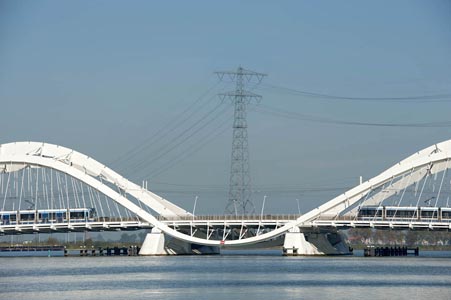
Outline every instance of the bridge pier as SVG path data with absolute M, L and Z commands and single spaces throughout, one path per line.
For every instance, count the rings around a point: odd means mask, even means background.
M 147 234 L 143 243 L 140 250 L 139 255 L 167 255 L 167 254 L 164 249 L 165 237 L 163 233 L 158 229 L 157 228 L 153 228 L 150 233 Z
M 331 255 L 349 255 L 353 253 L 346 244 L 342 235 L 338 232 L 301 232 L 300 227 L 295 227 L 286 233 L 283 248 L 283 255 L 294 256 L 300 255 L 304 256 Z
M 140 250 L 139 255 L 151 256 L 166 255 L 190 255 L 203 254 L 205 255 L 220 254 L 219 247 L 206 246 L 188 243 L 180 240 L 175 239 L 165 234 L 160 230 L 154 227 L 151 232 L 147 234 L 145 239 Z

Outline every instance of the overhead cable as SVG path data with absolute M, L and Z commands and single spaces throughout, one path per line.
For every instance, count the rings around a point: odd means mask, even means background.
M 260 85 L 264 88 L 268 88 L 297 95 L 326 99 L 333 100 L 365 101 L 369 101 L 406 102 L 451 102 L 451 93 L 432 94 L 426 95 L 414 95 L 402 96 L 380 97 L 359 97 L 336 95 L 319 93 L 306 91 L 287 87 L 275 85 L 267 84 Z

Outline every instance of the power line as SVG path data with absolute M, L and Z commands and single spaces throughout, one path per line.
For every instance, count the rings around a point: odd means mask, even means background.
M 268 88 L 297 95 L 333 100 L 363 101 L 369 101 L 406 102 L 451 102 L 451 93 L 436 94 L 424 95 L 417 95 L 394 97 L 359 97 L 345 96 L 326 94 L 312 92 L 286 87 L 276 85 L 266 84 L 262 84 L 262 87 Z
M 327 186 L 329 187 L 309 188 L 305 188 L 301 187 L 295 188 L 261 188 L 255 189 L 259 192 L 272 193 L 283 194 L 281 193 L 290 194 L 298 194 L 302 195 L 317 194 L 335 192 L 339 192 L 353 188 L 350 186 Z M 206 186 L 199 186 L 191 185 L 193 186 L 188 186 L 184 189 L 155 189 L 155 192 L 176 193 L 180 193 L 199 192 L 200 189 L 204 192 L 217 193 L 226 193 L 228 188 L 214 185 L 210 187 Z M 191 187 L 193 189 L 187 189 Z
M 279 184 L 260 184 L 258 185 L 254 185 L 255 190 L 263 191 L 282 191 L 286 190 L 293 191 L 303 191 L 307 192 L 314 191 L 326 191 L 340 189 L 351 188 L 351 186 L 339 186 L 321 185 L 305 187 L 306 186 Z M 151 181 L 155 184 L 178 187 L 200 189 L 221 189 L 222 192 L 227 190 L 225 186 L 221 184 L 191 184 L 171 183 L 167 182 Z
M 256 113 L 257 112 L 282 118 L 298 120 L 317 123 L 337 125 L 361 126 L 376 127 L 390 127 L 413 128 L 438 128 L 451 127 L 451 121 L 434 122 L 414 123 L 392 123 L 370 122 L 348 121 L 339 120 L 328 118 L 309 115 L 284 110 L 265 105 L 261 105 L 255 108 Z
M 177 148 L 193 136 L 206 127 L 214 121 L 221 115 L 223 114 L 227 107 L 216 114 L 205 123 L 203 124 L 188 135 L 184 135 L 193 129 L 208 117 L 216 110 L 221 106 L 220 102 L 216 107 L 203 116 L 204 117 L 193 124 L 193 125 L 186 129 L 180 134 L 174 138 L 168 143 L 161 147 L 157 153 L 161 153 L 156 156 L 149 161 L 145 161 L 148 159 L 145 159 L 137 164 L 131 167 L 136 168 L 140 167 L 140 170 L 143 170 L 156 161 L 167 155 Z
M 153 184 L 157 184 L 171 186 L 180 187 L 189 188 L 189 187 L 198 189 L 207 188 L 207 189 L 214 188 L 212 189 L 224 188 L 224 185 L 220 184 L 189 184 L 173 183 L 156 181 L 152 181 Z
M 155 171 L 148 174 L 143 177 L 151 177 L 149 178 L 155 177 L 165 172 L 175 166 L 182 161 L 196 153 L 206 145 L 216 138 L 216 137 L 220 136 L 225 132 L 226 132 L 228 128 L 224 126 L 230 123 L 230 119 L 226 118 L 217 128 L 209 133 L 203 137 L 198 141 L 197 140 L 198 147 L 192 148 L 190 152 L 183 151 L 181 156 L 177 156 L 177 160 L 172 160 L 168 162 L 159 168 Z M 259 83 L 255 83 L 255 84 L 250 90 L 254 90 Z M 250 111 L 252 110 L 254 109 L 250 109 Z
M 177 135 L 164 143 L 159 142 L 160 147 L 154 151 L 149 154 L 149 153 L 143 158 L 133 164 L 129 164 L 123 171 L 124 172 L 130 169 L 135 169 L 143 166 L 144 163 L 147 166 L 157 160 L 155 157 L 161 158 L 170 152 L 174 149 L 173 144 L 178 143 L 179 139 L 184 137 L 188 132 L 200 124 L 222 105 L 218 104 L 216 106 L 205 114 L 199 119 L 181 132 Z M 149 161 L 149 157 L 154 157 L 152 158 Z M 204 127 L 199 127 L 202 128 Z
M 230 124 L 230 119 L 227 118 L 223 123 L 214 130 L 201 139 L 201 142 L 203 139 L 203 143 L 199 143 L 197 147 L 193 148 L 188 152 L 184 152 L 184 155 L 180 156 L 175 160 L 170 161 L 152 173 L 149 174 L 145 177 L 154 177 L 159 175 L 165 172 L 173 167 L 182 161 L 196 153 L 206 145 L 219 136 L 225 133 L 229 128 L 225 126 Z
M 160 138 L 171 133 L 184 124 L 196 114 L 199 110 L 194 109 L 209 93 L 220 84 L 216 83 L 199 96 L 197 99 L 184 110 L 178 114 L 174 119 L 169 120 L 162 126 L 152 135 L 148 137 L 143 141 L 139 144 L 121 155 L 116 159 L 109 164 L 116 164 L 120 166 L 130 160 L 130 157 L 133 157 L 145 150 L 145 149 L 159 138 Z M 216 97 L 213 95 L 204 102 L 208 102 Z M 191 110 L 194 110 L 187 117 L 183 117 Z
M 192 118 L 199 111 L 195 109 L 195 105 L 199 103 L 216 85 L 215 85 L 202 95 L 195 102 L 182 112 L 179 116 L 185 115 L 189 110 L 193 109 L 194 111 L 189 114 L 186 118 L 181 119 L 176 122 L 171 122 L 174 126 L 170 127 L 169 130 L 161 130 L 133 149 L 115 161 L 119 161 L 119 165 L 124 165 L 131 160 L 135 159 L 135 163 L 131 165 L 130 163 L 122 169 L 122 173 L 126 170 L 141 167 L 146 161 L 149 154 L 138 162 L 135 158 L 140 154 L 152 147 L 154 145 L 146 146 L 161 137 L 162 139 L 169 134 L 174 132 Z M 209 112 L 196 122 L 177 136 L 155 151 L 154 150 L 155 155 L 160 154 L 161 158 L 165 156 L 174 149 L 170 144 L 176 143 L 178 139 L 182 137 L 213 112 L 215 108 Z M 176 164 L 174 163 L 183 160 L 181 159 L 180 159 L 170 161 L 170 167 L 166 168 L 157 174 L 152 173 L 153 176 L 159 175 Z M 207 100 L 208 102 L 216 96 L 212 96 Z M 176 148 L 182 143 L 178 143 L 175 148 Z M 162 145 L 160 139 L 158 145 Z M 257 83 L 252 89 L 256 88 Z M 186 137 L 183 141 L 187 141 Z M 156 162 L 156 159 L 151 160 Z M 216 108 L 220 106 L 219 103 Z M 191 133 L 190 137 L 194 135 Z M 167 128 L 166 126 L 161 129 Z

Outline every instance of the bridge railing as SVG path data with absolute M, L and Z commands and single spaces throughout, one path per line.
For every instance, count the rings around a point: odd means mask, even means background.
M 157 219 L 163 222 L 178 221 L 223 221 L 240 222 L 242 221 L 247 222 L 251 221 L 260 222 L 276 221 L 285 222 L 295 220 L 301 216 L 297 214 L 267 214 L 265 215 L 207 215 L 185 216 L 176 216 L 172 217 L 162 216 L 158 216 Z M 65 219 L 61 221 L 53 220 L 46 220 L 8 221 L 7 223 L 0 220 L 0 225 L 28 225 L 51 224 L 56 224 L 63 223 L 67 224 L 84 223 L 105 223 L 128 222 L 146 222 L 136 217 L 116 217 L 99 216 L 74 220 L 73 219 L 67 220 Z
M 402 217 L 364 217 L 352 215 L 340 216 L 330 216 L 324 215 L 316 219 L 316 221 L 357 221 L 376 222 L 380 221 L 393 222 L 412 222 L 410 223 L 419 222 L 425 223 L 432 222 L 451 223 L 451 218 L 440 218 L 436 217 L 434 218 Z
M 288 221 L 295 220 L 301 216 L 298 214 L 268 214 L 266 215 L 207 215 L 185 216 L 168 217 L 160 216 L 158 218 L 159 221 Z
M 0 220 L 0 226 L 3 225 L 9 226 L 14 225 L 35 225 L 56 224 L 70 224 L 93 223 L 112 223 L 135 222 L 141 222 L 148 223 L 138 218 L 128 217 L 96 217 L 92 218 L 69 220 L 64 219 L 59 221 L 55 220 Z
M 330 220 L 347 221 L 351 221 L 356 220 L 356 216 L 348 215 L 350 216 L 346 216 L 328 215 L 321 215 L 321 216 L 317 218 L 317 220 L 332 221 Z

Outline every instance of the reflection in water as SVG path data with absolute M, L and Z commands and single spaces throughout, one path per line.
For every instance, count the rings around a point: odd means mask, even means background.
M 277 253 L 270 255 L 183 256 L 175 257 L 79 257 L 57 258 L 0 258 L 0 299 L 172 299 L 340 299 L 354 299 L 360 297 L 367 299 L 423 299 L 429 297 L 436 299 L 449 299 L 451 280 L 451 252 L 441 252 L 442 257 L 402 257 L 374 258 L 352 257 L 282 257 Z

